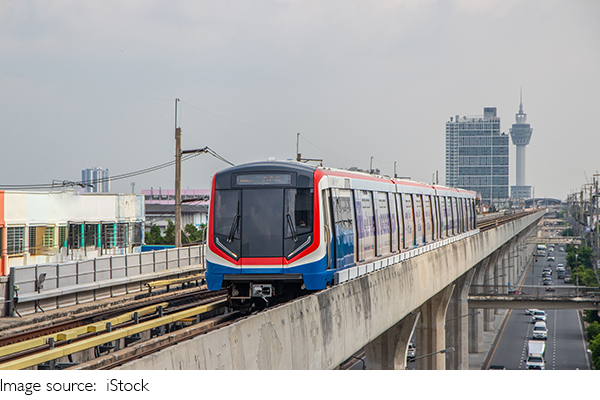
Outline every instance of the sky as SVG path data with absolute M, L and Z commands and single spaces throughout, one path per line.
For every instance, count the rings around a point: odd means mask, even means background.
M 80 180 L 82 168 L 107 167 L 113 176 L 142 170 L 173 161 L 175 152 L 175 126 L 181 127 L 183 150 L 208 147 L 233 164 L 269 159 L 294 159 L 297 147 L 304 158 L 322 159 L 326 167 L 379 168 L 384 174 L 404 176 L 431 183 L 437 173 L 440 184 L 445 183 L 445 123 L 455 116 L 481 116 L 485 107 L 497 107 L 502 131 L 508 133 L 519 109 L 520 93 L 533 134 L 526 152 L 526 184 L 534 186 L 535 197 L 565 198 L 591 180 L 600 169 L 596 155 L 600 146 L 597 117 L 600 113 L 600 3 L 596 0 L 379 0 L 375 2 L 352 0 L 223 0 L 219 1 L 149 0 L 142 1 L 0 0 L 0 131 L 3 153 L 0 159 L 0 185 L 27 185 Z M 213 174 L 229 165 L 206 153 L 182 163 L 182 189 L 209 189 Z M 174 189 L 174 166 L 112 182 L 113 193 L 154 188 Z M 510 144 L 510 185 L 515 185 L 515 145 Z

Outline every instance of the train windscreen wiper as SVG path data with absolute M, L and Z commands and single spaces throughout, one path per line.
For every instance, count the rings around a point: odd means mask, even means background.
M 287 221 L 290 228 L 291 234 L 292 232 L 292 237 L 295 243 L 298 240 L 295 227 L 294 226 L 292 219 L 289 213 L 287 213 L 286 218 L 287 216 Z
M 238 229 L 239 224 L 240 216 L 239 214 L 236 214 L 232 223 L 227 241 L 227 242 L 231 243 L 233 240 L 236 233 Z

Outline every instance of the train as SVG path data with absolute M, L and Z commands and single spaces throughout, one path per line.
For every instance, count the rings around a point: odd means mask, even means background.
M 230 305 L 237 309 L 261 308 L 337 284 L 478 232 L 476 214 L 476 192 L 353 171 L 322 167 L 294 161 L 259 161 L 232 167 L 217 172 L 213 177 L 209 210 L 205 277 L 208 289 L 213 291 L 227 289 Z

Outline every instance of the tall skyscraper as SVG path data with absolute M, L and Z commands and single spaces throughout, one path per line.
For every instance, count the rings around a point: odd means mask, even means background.
M 512 125 L 510 132 L 513 144 L 516 145 L 516 186 L 511 186 L 511 198 L 522 199 L 526 199 L 531 198 L 531 186 L 525 186 L 526 154 L 526 147 L 530 142 L 532 133 L 532 129 L 527 122 L 527 115 L 523 112 L 522 93 L 521 94 L 519 112 L 516 116 L 516 123 Z
M 86 192 L 103 193 L 110 193 L 110 186 L 109 169 L 103 169 L 100 167 L 94 167 L 96 168 L 86 169 L 82 170 L 82 178 L 81 180 L 83 184 L 87 185 L 85 188 Z
M 480 194 L 483 205 L 501 207 L 507 205 L 509 194 L 509 136 L 500 132 L 500 119 L 496 114 L 496 107 L 485 107 L 483 116 L 463 117 L 456 116 L 446 123 L 446 185 L 476 191 Z

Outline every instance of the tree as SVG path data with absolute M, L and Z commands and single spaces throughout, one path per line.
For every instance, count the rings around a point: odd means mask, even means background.
M 595 338 L 600 335 L 600 323 L 597 321 L 595 321 L 588 325 L 586 329 L 586 334 L 587 338 L 590 342 Z
M 175 226 L 173 222 L 169 219 L 167 219 L 168 226 L 165 230 L 165 236 L 164 234 L 163 244 L 170 245 L 174 245 L 175 243 L 175 235 L 174 230 L 175 232 Z
M 197 229 L 194 225 L 190 224 L 187 224 L 184 229 L 184 233 L 185 233 L 190 243 L 200 242 L 204 238 L 202 237 L 203 231 L 203 225 L 200 226 L 200 229 Z
M 589 345 L 589 349 L 591 352 L 592 363 L 595 370 L 600 370 L 600 334 L 598 334 L 595 338 L 591 340 Z
M 152 224 L 150 230 L 145 236 L 145 240 L 146 244 L 162 244 L 164 239 L 162 236 L 160 228 L 156 225 Z

